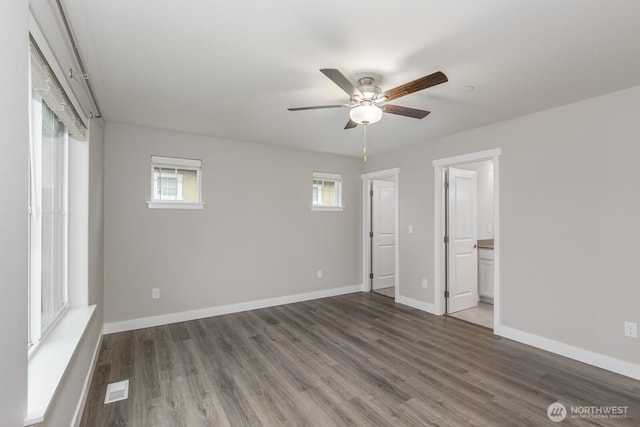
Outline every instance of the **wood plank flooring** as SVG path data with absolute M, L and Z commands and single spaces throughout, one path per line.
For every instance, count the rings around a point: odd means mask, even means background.
M 80 426 L 347 426 L 441 426 L 640 425 L 640 382 L 495 336 L 488 330 L 453 318 L 435 316 L 395 303 L 391 299 L 370 293 L 358 293 L 341 296 L 109 335 L 105 335 Z M 579 419 L 567 417 L 560 425 L 549 422 L 546 413 L 548 405 L 558 400 L 566 406 L 628 406 L 627 419 Z M 103 404 L 107 383 L 130 379 L 129 399 L 107 405 Z

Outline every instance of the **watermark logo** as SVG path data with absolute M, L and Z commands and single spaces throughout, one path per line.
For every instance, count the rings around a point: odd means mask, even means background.
M 602 406 L 571 406 L 569 411 L 561 402 L 556 402 L 549 405 L 547 409 L 547 417 L 553 422 L 559 423 L 568 417 L 575 419 L 614 419 L 627 418 L 627 414 L 628 406 L 618 406 L 614 405 Z
M 567 409 L 561 402 L 556 402 L 549 405 L 547 409 L 547 415 L 549 419 L 553 422 L 561 422 L 566 418 L 567 414 Z

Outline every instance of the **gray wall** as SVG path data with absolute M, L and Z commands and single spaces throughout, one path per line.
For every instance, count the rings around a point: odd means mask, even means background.
M 113 322 L 360 284 L 360 159 L 351 158 L 144 128 L 107 122 L 106 131 L 105 162 L 105 322 Z M 177 210 L 149 209 L 146 204 L 150 194 L 150 155 L 201 159 L 203 163 L 203 196 L 206 206 L 203 210 Z M 343 199 L 346 209 L 342 212 L 314 212 L 310 210 L 312 175 L 314 171 L 343 174 Z M 151 288 L 160 288 L 161 299 L 151 300 Z M 315 276 L 318 269 L 323 269 L 324 278 L 319 280 Z
M 28 120 L 27 100 L 28 88 L 28 47 L 26 35 L 28 31 L 28 3 L 20 0 L 3 0 L 0 16 L 1 39 L 0 48 L 2 63 L 0 67 L 0 80 L 3 86 L 0 107 L 0 181 L 4 183 L 2 191 L 2 207 L 0 211 L 0 401 L 0 426 L 22 426 L 26 412 L 27 372 L 27 258 Z
M 103 120 L 93 119 L 90 123 L 91 140 L 89 150 L 89 232 L 88 280 L 90 284 L 88 296 L 89 304 L 97 304 L 96 309 L 101 320 L 103 315 L 104 247 L 104 139 L 105 133 Z
M 623 320 L 640 322 L 638 272 L 640 228 L 637 217 L 640 203 L 636 162 L 640 154 L 640 102 L 640 86 L 428 142 L 369 160 L 365 170 L 373 171 L 400 166 L 400 230 L 405 230 L 407 224 L 414 224 L 414 235 L 408 235 L 403 231 L 400 237 L 402 294 L 426 302 L 434 302 L 433 288 L 421 289 L 420 277 L 433 278 L 433 160 L 498 147 L 504 150 L 500 160 L 501 309 L 502 324 L 516 329 L 631 362 L 640 362 L 640 341 L 623 337 Z

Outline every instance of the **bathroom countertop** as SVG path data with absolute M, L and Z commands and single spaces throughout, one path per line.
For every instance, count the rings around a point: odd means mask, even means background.
M 478 240 L 477 243 L 478 248 L 489 249 L 494 249 L 494 239 L 485 239 L 483 240 Z

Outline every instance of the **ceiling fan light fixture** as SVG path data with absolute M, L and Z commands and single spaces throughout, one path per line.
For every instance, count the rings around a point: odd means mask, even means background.
M 370 124 L 377 123 L 382 117 L 383 113 L 381 108 L 376 105 L 368 104 L 362 104 L 355 107 L 351 108 L 350 113 L 350 119 L 355 122 L 359 124 Z

